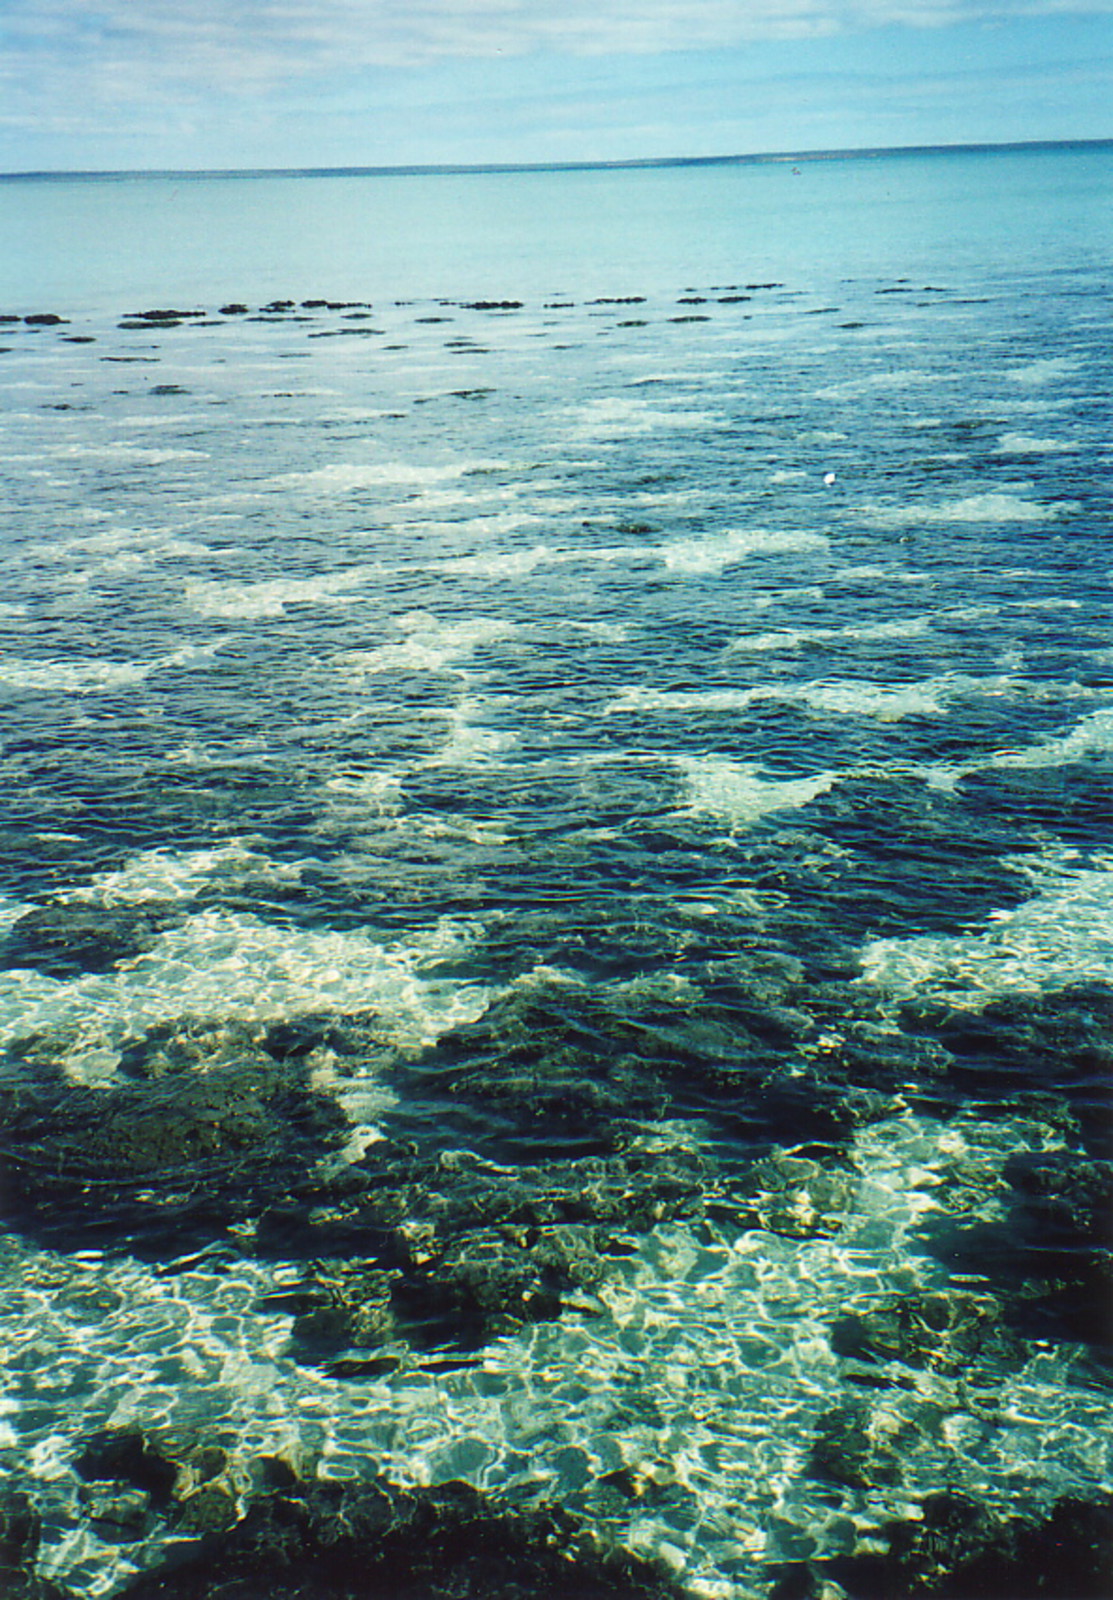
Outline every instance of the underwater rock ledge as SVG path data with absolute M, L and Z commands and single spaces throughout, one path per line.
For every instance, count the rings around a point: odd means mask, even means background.
M 367 1484 L 317 1483 L 259 1499 L 236 1529 L 204 1539 L 200 1547 L 133 1580 L 121 1591 L 120 1600 L 377 1600 L 682 1600 L 684 1591 L 658 1566 L 605 1545 L 583 1524 L 556 1506 L 519 1512 L 500 1505 L 465 1483 L 455 1482 L 428 1489 L 403 1489 L 382 1480 Z
M 822 1562 L 793 1564 L 783 1569 L 768 1600 L 1108 1600 L 1113 1564 L 1113 1497 L 1090 1501 L 1066 1496 L 1057 1502 L 1047 1520 L 1020 1517 L 1000 1517 L 963 1494 L 941 1493 L 924 1500 L 921 1521 L 894 1522 L 885 1527 L 890 1546 L 885 1554 L 851 1555 Z

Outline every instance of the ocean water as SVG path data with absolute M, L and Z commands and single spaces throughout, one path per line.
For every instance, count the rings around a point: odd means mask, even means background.
M 295 1449 L 325 1478 L 389 1477 L 558 1498 L 710 1600 L 758 1600 L 786 1563 L 868 1553 L 942 1485 L 1022 1515 L 1111 1491 L 1108 1348 L 1047 1240 L 1101 1266 L 1084 1224 L 1039 1210 L 1025 1172 L 1096 1182 L 1107 1169 L 1113 918 L 1113 564 L 1109 547 L 1111 149 L 1079 148 L 612 172 L 0 182 L 2 480 L 0 1012 L 6 1182 L 0 1250 L 0 1460 L 44 1515 L 40 1572 L 79 1595 L 110 1596 L 186 1536 L 160 1515 L 127 1540 L 90 1517 L 75 1459 L 98 1428 L 169 1425 L 223 1440 L 242 1462 Z M 68 1115 L 113 1106 L 184 1038 L 191 1086 L 262 1052 L 335 1107 L 337 1135 L 291 1161 L 287 1198 L 312 1238 L 321 1190 L 391 1140 L 530 1183 L 554 1164 L 626 1154 L 702 1162 L 698 1202 L 615 1234 L 608 1270 L 552 1314 L 461 1341 L 393 1340 L 394 1367 L 353 1377 L 299 1349 L 288 1297 L 314 1251 L 274 1245 L 275 1206 L 192 1164 L 218 1200 L 199 1235 L 175 1230 L 153 1174 L 35 1188 Z M 1010 1330 L 953 1362 L 855 1357 L 837 1329 L 883 1305 L 957 1293 Z M 124 948 L 60 961 L 25 919 L 48 907 L 123 929 Z M 882 1468 L 819 1472 L 816 1443 L 864 1404 Z M 798 1184 L 789 1222 L 752 1175 L 792 1157 L 837 1183 L 827 1212 Z M 458 1075 L 509 1059 L 528 1064 L 496 1093 Z M 346 1265 L 371 1253 L 322 1231 L 320 1254 Z

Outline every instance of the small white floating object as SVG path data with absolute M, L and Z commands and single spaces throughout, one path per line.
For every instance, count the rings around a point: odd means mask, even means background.
M 823 481 L 826 486 L 831 487 L 836 481 L 836 474 L 833 472 L 828 472 L 824 477 Z

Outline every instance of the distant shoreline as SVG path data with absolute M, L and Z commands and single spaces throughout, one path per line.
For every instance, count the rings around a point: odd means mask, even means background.
M 662 157 L 604 161 L 581 160 L 561 162 L 301 167 L 291 168 L 57 170 L 0 172 L 0 182 L 41 181 L 107 181 L 152 178 L 183 180 L 274 178 L 435 176 L 606 171 L 768 164 L 792 164 L 923 155 L 976 154 L 1113 148 L 1113 138 L 1105 139 L 1054 140 L 875 147 L 737 154 L 695 157 Z

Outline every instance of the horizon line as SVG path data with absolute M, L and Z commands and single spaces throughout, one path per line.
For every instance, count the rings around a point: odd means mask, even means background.
M 204 168 L 38 169 L 0 172 L 0 181 L 139 178 L 173 178 L 180 179 L 282 177 L 468 175 L 574 171 L 604 171 L 864 159 L 898 155 L 978 153 L 1113 146 L 1113 137 L 1103 138 L 998 141 L 834 148 L 793 151 L 754 152 L 707 156 L 684 156 L 538 162 L 436 163 L 286 167 Z

